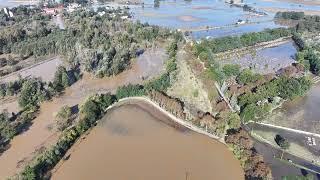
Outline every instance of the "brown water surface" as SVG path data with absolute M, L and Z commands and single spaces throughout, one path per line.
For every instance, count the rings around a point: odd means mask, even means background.
M 157 180 L 215 180 L 225 180 L 229 179 L 236 180 L 244 179 L 244 175 L 239 163 L 225 145 L 207 137 L 185 129 L 175 129 L 167 123 L 170 119 L 147 104 L 141 102 L 138 104 L 129 104 L 114 108 L 105 116 L 98 126 L 94 128 L 86 138 L 72 148 L 69 153 L 71 153 L 70 159 L 59 164 L 53 174 L 52 179 L 61 180 L 78 179 L 95 179 L 136 180 L 148 179 Z
M 87 73 L 84 74 L 83 78 L 65 90 L 64 94 L 57 98 L 55 98 L 51 101 L 47 101 L 41 104 L 39 115 L 32 122 L 32 124 L 27 131 L 14 137 L 10 143 L 11 147 L 0 156 L 0 180 L 5 179 L 21 171 L 28 161 L 37 153 L 39 149 L 50 146 L 55 143 L 59 135 L 55 127 L 54 115 L 58 112 L 60 108 L 66 105 L 70 106 L 74 106 L 84 101 L 89 96 L 98 93 L 114 92 L 119 86 L 125 85 L 130 83 L 133 84 L 141 84 L 143 81 L 142 77 L 148 78 L 152 78 L 160 74 L 164 68 L 164 61 L 168 58 L 163 48 L 158 48 L 153 50 L 147 50 L 144 54 L 140 56 L 132 63 L 132 67 L 116 76 L 106 78 L 98 79 Z

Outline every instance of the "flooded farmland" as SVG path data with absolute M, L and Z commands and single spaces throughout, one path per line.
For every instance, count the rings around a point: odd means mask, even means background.
M 20 75 L 22 78 L 33 77 L 39 77 L 44 81 L 48 82 L 52 80 L 53 80 L 55 72 L 58 67 L 59 66 L 63 64 L 63 63 L 59 57 L 54 58 L 50 59 L 49 59 L 36 64 L 18 71 L 7 75 L 0 78 L 0 82 L 9 82 L 17 80 L 19 77 Z
M 281 126 L 297 129 L 311 132 L 319 134 L 320 126 L 320 113 L 319 109 L 320 105 L 320 85 L 319 83 L 314 86 L 311 89 L 305 97 L 299 98 L 293 101 L 289 101 L 284 103 L 281 109 L 276 112 L 270 117 L 267 118 L 263 121 L 265 122 Z
M 69 179 L 90 179 L 99 177 L 101 179 L 151 179 L 155 180 L 170 179 L 180 180 L 191 179 L 199 179 L 203 180 L 216 179 L 228 179 L 239 180 L 244 179 L 243 172 L 240 163 L 224 145 L 214 140 L 183 128 L 176 129 L 168 125 L 168 117 L 156 110 L 148 104 L 141 102 L 135 102 L 135 103 L 123 105 L 110 110 L 100 123 L 89 134 L 85 139 L 75 145 L 68 153 L 71 153 L 70 158 L 57 166 L 53 174 L 52 179 L 66 180 Z
M 287 41 L 277 46 L 266 48 L 255 50 L 239 57 L 232 57 L 232 58 L 220 61 L 223 64 L 237 64 L 241 66 L 243 68 L 250 68 L 256 72 L 261 73 L 267 74 L 268 73 L 273 73 L 279 70 L 280 69 L 288 66 L 295 62 L 295 61 L 294 57 L 297 51 L 296 49 L 293 41 Z
M 32 122 L 32 126 L 25 132 L 15 137 L 10 143 L 11 147 L 0 156 L 0 179 L 9 177 L 22 170 L 25 164 L 32 159 L 35 154 L 44 147 L 47 147 L 55 143 L 60 134 L 56 131 L 54 117 L 61 107 L 66 105 L 70 106 L 74 106 L 84 101 L 89 96 L 98 93 L 114 92 L 119 87 L 130 83 L 133 84 L 141 84 L 144 80 L 140 77 L 152 78 L 158 75 L 163 71 L 165 62 L 167 58 L 166 51 L 161 48 L 152 50 L 147 50 L 144 54 L 140 56 L 132 63 L 132 67 L 116 76 L 106 78 L 98 79 L 87 73 L 84 74 L 83 78 L 70 87 L 66 89 L 65 93 L 59 97 L 47 102 L 42 103 L 39 111 L 39 115 Z

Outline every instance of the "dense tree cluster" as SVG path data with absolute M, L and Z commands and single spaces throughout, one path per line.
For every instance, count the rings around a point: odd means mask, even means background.
M 291 20 L 295 20 L 297 23 L 295 30 L 298 32 L 302 32 L 306 31 L 313 32 L 318 32 L 320 29 L 320 16 L 316 15 L 305 15 L 304 12 L 278 12 L 275 16 L 275 18 L 280 19 Z
M 293 39 L 298 47 L 299 47 L 299 52 L 297 52 L 296 57 L 296 61 L 305 67 L 305 69 L 309 69 L 312 73 L 316 75 L 320 75 L 320 60 L 318 52 L 319 52 L 318 45 L 319 44 L 308 46 L 299 33 L 294 33 L 293 38 Z
M 234 64 L 227 64 L 223 66 L 222 69 L 222 70 L 226 77 L 230 77 L 234 76 L 237 77 L 240 73 L 240 65 Z
M 20 106 L 21 107 L 25 109 L 32 109 L 36 108 L 39 104 L 41 102 L 50 98 L 50 94 L 49 93 L 45 87 L 45 83 L 41 81 L 41 80 L 37 78 L 33 78 L 28 80 L 23 83 L 18 101 L 18 102 Z
M 9 114 L 6 112 L 2 112 L 0 115 L 0 139 L 11 139 L 16 133 L 16 132 L 15 128 L 11 122 L 10 117 L 9 119 Z
M 240 114 L 243 120 L 246 121 L 253 120 L 257 118 L 262 116 L 267 113 L 271 110 L 271 104 L 275 97 L 280 97 L 283 99 L 294 99 L 295 97 L 302 96 L 310 89 L 311 85 L 311 81 L 306 77 L 301 77 L 297 78 L 291 77 L 291 78 L 284 76 L 280 77 L 272 80 L 263 84 L 263 85 L 253 89 L 253 90 L 238 97 L 238 102 L 241 108 Z
M 48 19 L 44 18 L 40 18 L 40 20 L 35 20 L 30 17 L 26 19 L 34 23 L 27 24 L 20 22 L 16 22 L 9 26 L 0 30 L 0 53 L 13 53 L 22 57 L 52 55 L 62 55 L 70 64 L 75 65 L 80 64 L 82 69 L 93 73 L 100 77 L 115 75 L 121 72 L 130 66 L 130 60 L 142 53 L 144 49 L 152 45 L 155 40 L 160 39 L 164 39 L 172 37 L 181 36 L 181 33 L 171 32 L 167 29 L 156 26 L 152 26 L 138 22 L 133 22 L 121 17 L 126 17 L 130 16 L 126 10 L 122 9 L 110 9 L 100 8 L 97 12 L 90 10 L 79 10 L 72 13 L 65 13 L 64 18 L 66 22 L 66 29 L 62 30 L 53 26 L 49 26 Z M 36 16 L 41 16 L 40 12 L 33 15 Z M 100 14 L 103 10 L 104 14 Z
M 145 84 L 145 89 L 148 90 L 155 90 L 165 92 L 170 86 L 175 75 L 175 71 L 177 70 L 176 58 L 178 47 L 178 43 L 180 40 L 179 38 L 175 38 L 175 40 L 168 46 L 167 51 L 168 56 L 169 54 L 169 59 L 167 60 L 166 71 L 165 73 L 164 73 L 159 77 Z
M 149 92 L 148 95 L 150 98 L 151 99 L 159 104 L 159 106 L 164 108 L 165 109 L 170 112 L 177 117 L 183 119 L 185 119 L 186 115 L 184 112 L 184 104 L 179 99 L 173 98 L 162 92 L 156 91 L 157 90 L 153 90 Z
M 24 82 L 27 80 L 24 79 L 18 79 L 18 80 L 5 83 L 1 83 L 0 86 L 0 97 L 9 96 L 18 95 L 16 94 L 20 93 L 20 91 Z
M 36 113 L 32 110 L 24 110 L 26 111 L 22 111 L 17 114 L 12 113 L 11 115 L 7 112 L 5 111 L 1 113 L 0 114 L 0 154 L 7 149 L 7 146 L 12 138 L 16 135 L 22 132 L 29 126 L 31 121 L 36 117 Z
M 214 117 L 211 113 L 207 112 L 205 113 L 200 111 L 196 114 L 198 115 L 194 118 L 192 122 L 197 126 L 202 128 L 205 129 L 206 132 L 212 133 L 218 136 L 224 135 L 224 132 L 226 127 L 226 123 L 225 119 L 218 117 Z
M 42 11 L 38 8 L 29 8 L 26 6 L 21 6 L 23 5 L 15 7 L 14 7 L 9 10 L 11 11 L 13 15 L 11 18 L 8 11 L 6 13 L 4 9 L 1 9 L 0 12 L 0 27 L 7 26 L 9 26 L 15 23 L 30 23 L 30 21 L 34 19 L 35 20 L 45 19 L 49 18 L 49 16 L 45 16 L 39 13 Z M 32 18 L 28 19 L 25 18 L 27 16 Z
M 299 54 L 302 56 L 300 62 L 301 60 L 304 64 L 308 64 L 305 66 L 309 67 L 309 69 L 312 73 L 316 75 L 320 75 L 320 58 L 316 51 L 311 48 L 309 48 L 304 51 L 303 51 Z
M 14 12 L 14 17 L 10 17 L 4 13 L 3 8 L 0 12 L 0 22 L 1 20 L 1 16 L 8 18 L 2 18 L 2 22 L 0 23 L 6 27 L 0 28 L 0 54 L 4 53 L 5 54 L 13 52 L 20 55 L 23 57 L 24 55 L 28 56 L 33 54 L 32 52 L 28 53 L 17 53 L 21 51 L 22 52 L 33 47 L 32 45 L 37 43 L 36 41 L 44 38 L 54 30 L 54 27 L 50 25 L 49 21 L 51 16 L 43 15 L 40 10 L 36 9 L 32 9 L 22 6 L 18 6 L 20 7 L 9 9 Z M 30 47 L 25 47 L 22 49 L 17 49 L 24 46 L 21 45 L 29 45 L 25 42 L 29 42 Z M 37 48 L 46 48 L 46 46 L 42 47 Z
M 53 82 L 50 82 L 48 85 L 49 88 L 47 89 L 51 90 L 51 94 L 53 95 L 53 94 L 62 92 L 63 90 L 71 85 L 77 81 L 80 77 L 80 73 L 79 69 L 70 69 L 68 72 L 65 67 L 61 66 L 59 66 L 56 71 L 55 74 Z
M 52 97 L 60 93 L 67 87 L 74 83 L 79 77 L 79 72 L 72 69 L 67 71 L 64 67 L 60 66 L 55 73 L 54 81 L 49 83 L 48 85 L 39 78 L 23 79 L 13 82 L 13 85 L 7 87 L 12 87 L 11 89 L 7 89 L 1 90 L 0 88 L 0 92 L 5 90 L 8 91 L 19 92 L 19 96 L 18 101 L 21 108 L 27 109 L 31 109 L 38 108 L 39 103 L 43 101 L 48 100 Z M 7 84 L 12 84 L 11 82 Z
M 71 125 L 72 121 L 72 111 L 71 107 L 67 106 L 63 106 L 59 111 L 56 116 L 55 118 L 58 130 L 62 131 Z
M 225 142 L 232 147 L 233 151 L 235 155 L 240 161 L 243 168 L 244 168 L 245 174 L 246 179 L 272 179 L 271 172 L 271 171 L 267 164 L 263 161 L 263 157 L 257 153 L 253 146 L 253 142 L 250 137 L 248 133 L 244 130 L 240 128 L 241 129 L 234 130 L 230 130 L 229 129 L 228 134 L 225 138 Z
M 275 16 L 275 18 L 287 19 L 294 20 L 299 20 L 305 17 L 305 16 L 304 12 L 288 11 L 290 12 L 277 12 Z
M 313 15 L 315 16 L 305 16 L 302 21 L 301 19 L 300 21 L 299 21 L 296 27 L 296 31 L 299 32 L 309 31 L 310 32 L 319 32 L 320 30 L 320 16 Z
M 145 90 L 143 86 L 141 85 L 136 85 L 128 84 L 130 85 L 123 86 L 118 88 L 116 92 L 116 96 L 119 100 L 120 99 L 127 97 L 138 96 L 143 96 L 145 94 Z
M 283 149 L 288 149 L 290 145 L 289 141 L 285 138 L 278 134 L 277 134 L 274 139 L 277 144 Z

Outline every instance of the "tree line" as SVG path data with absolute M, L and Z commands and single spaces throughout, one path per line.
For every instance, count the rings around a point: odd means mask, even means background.
M 77 124 L 69 128 L 65 127 L 71 124 L 65 124 L 68 120 L 67 115 L 65 120 L 60 121 L 62 129 L 65 129 L 59 139 L 57 143 L 52 147 L 36 157 L 33 162 L 26 166 L 23 170 L 18 176 L 18 178 L 33 180 L 34 179 L 42 179 L 50 177 L 50 173 L 48 173 L 63 157 L 67 151 L 79 137 L 96 124 L 97 120 L 104 116 L 108 107 L 120 99 L 127 97 L 138 96 L 142 96 L 147 95 L 148 92 L 155 90 L 162 89 L 163 87 L 167 88 L 171 85 L 166 82 L 165 84 L 157 78 L 156 78 L 143 85 L 135 85 L 129 84 L 118 88 L 115 94 L 110 94 L 110 93 L 91 96 L 80 106 L 80 111 L 79 120 Z M 175 72 L 172 63 L 175 63 L 175 58 L 178 46 L 177 43 L 180 41 L 177 39 L 171 43 L 167 50 L 169 57 L 168 63 L 172 64 L 168 65 L 166 70 L 169 71 L 169 74 Z M 63 108 L 61 113 L 63 117 L 68 113 L 66 108 Z
M 281 38 L 282 37 L 286 37 L 291 36 L 292 29 L 280 28 L 276 28 L 278 29 L 267 29 L 263 31 L 259 32 L 257 32 L 247 33 L 240 36 L 228 36 L 219 38 L 209 39 L 202 39 L 200 43 L 196 43 L 193 48 L 193 51 L 196 56 L 208 56 L 209 53 L 218 53 L 223 52 L 234 49 L 246 47 L 254 45 L 258 43 L 265 42 Z
M 0 30 L 0 53 L 8 54 L 9 53 L 17 54 L 21 57 L 31 57 L 29 56 L 39 57 L 49 55 L 61 55 L 71 66 L 80 65 L 82 69 L 92 73 L 99 77 L 110 76 L 118 74 L 130 66 L 130 60 L 138 56 L 147 48 L 152 46 L 153 42 L 161 39 L 174 38 L 178 36 L 182 37 L 181 33 L 172 32 L 168 29 L 150 25 L 146 23 L 134 22 L 121 17 L 126 17 L 130 16 L 126 9 L 113 9 L 99 8 L 98 11 L 88 10 L 80 10 L 70 13 L 64 13 L 63 16 L 65 20 L 66 29 L 62 30 L 55 26 L 49 25 L 50 16 L 47 18 L 36 18 L 33 16 L 43 16 L 39 11 L 30 16 L 26 16 L 27 21 L 16 21 L 10 25 Z M 31 21 L 37 23 L 25 23 Z M 104 15 L 98 14 L 103 11 Z
M 78 71 L 71 70 L 67 71 L 64 67 L 60 66 L 56 72 L 53 82 L 45 83 L 40 78 L 36 78 L 20 79 L 16 81 L 2 84 L 0 84 L 0 91 L 1 95 L 18 95 L 18 103 L 22 110 L 16 114 L 12 113 L 11 115 L 6 112 L 2 112 L 0 115 L 0 153 L 6 149 L 6 146 L 14 136 L 24 131 L 30 124 L 32 120 L 36 117 L 37 111 L 41 102 L 48 100 L 55 96 L 59 95 L 64 89 L 72 84 L 78 80 L 79 76 Z

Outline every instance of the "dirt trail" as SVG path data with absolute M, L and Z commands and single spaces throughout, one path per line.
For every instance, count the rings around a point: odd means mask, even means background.
M 9 177 L 22 170 L 25 164 L 21 161 L 29 161 L 34 155 L 36 150 L 42 147 L 47 147 L 55 143 L 59 134 L 53 126 L 54 124 L 54 114 L 64 105 L 74 106 L 84 101 L 88 96 L 96 93 L 113 92 L 120 86 L 131 83 L 134 84 L 142 83 L 142 77 L 153 77 L 161 73 L 164 68 L 164 62 L 167 58 L 167 56 L 164 49 L 158 49 L 153 52 L 147 51 L 133 63 L 132 68 L 114 77 L 98 79 L 88 74 L 84 74 L 83 78 L 71 87 L 66 90 L 64 95 L 54 99 L 50 102 L 46 102 L 41 105 L 39 116 L 33 120 L 33 123 L 29 130 L 22 134 L 15 137 L 10 143 L 11 147 L 0 156 L 0 175 L 1 179 Z

